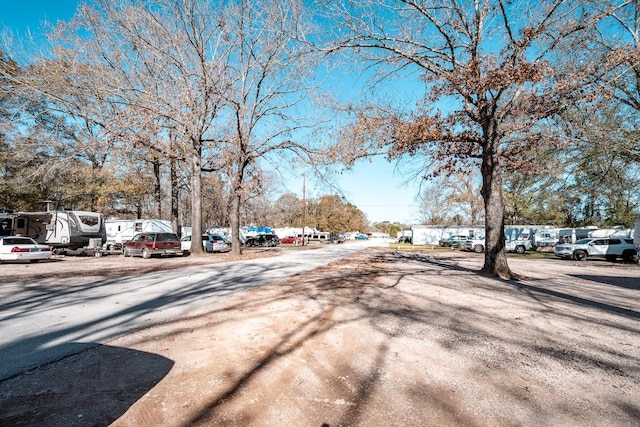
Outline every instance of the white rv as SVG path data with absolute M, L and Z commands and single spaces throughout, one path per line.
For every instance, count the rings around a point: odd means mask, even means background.
M 135 234 L 143 232 L 173 232 L 172 226 L 170 221 L 154 219 L 145 219 L 123 220 L 115 218 L 113 219 L 107 219 L 105 223 L 106 233 L 106 238 L 102 246 L 109 250 L 118 250 L 122 247 L 122 243 L 131 239 Z
M 106 239 L 104 215 L 95 212 L 60 210 L 61 211 L 4 213 L 0 214 L 0 223 L 3 235 L 21 235 L 31 237 L 39 243 L 48 245 L 56 249 L 69 249 L 74 250 L 87 247 L 99 240 L 98 246 Z

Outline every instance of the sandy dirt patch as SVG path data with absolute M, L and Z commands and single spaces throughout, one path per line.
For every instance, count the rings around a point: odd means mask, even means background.
M 592 261 L 584 263 L 511 257 L 510 266 L 528 278 L 518 281 L 502 281 L 480 276 L 481 255 L 457 252 L 403 252 L 372 248 L 350 258 L 231 298 L 183 318 L 145 329 L 0 383 L 0 425 L 45 425 L 184 426 L 188 425 L 275 426 L 494 426 L 498 425 L 611 426 L 640 426 L 640 266 Z

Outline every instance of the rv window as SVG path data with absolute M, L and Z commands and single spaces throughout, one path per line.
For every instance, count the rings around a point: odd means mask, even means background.
M 83 215 L 79 215 L 79 218 L 81 222 L 89 226 L 94 226 L 98 224 L 100 219 L 96 216 Z
M 17 229 L 21 229 L 25 228 L 25 219 L 23 218 L 18 218 L 16 227 Z

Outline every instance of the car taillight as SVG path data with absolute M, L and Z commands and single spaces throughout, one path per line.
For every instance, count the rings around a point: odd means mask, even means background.
M 25 248 L 15 247 L 11 249 L 12 254 L 13 253 L 24 252 L 29 252 L 30 250 L 29 248 Z
M 51 248 L 49 247 L 45 247 L 47 248 L 41 248 L 40 251 L 43 252 L 47 251 L 51 251 Z

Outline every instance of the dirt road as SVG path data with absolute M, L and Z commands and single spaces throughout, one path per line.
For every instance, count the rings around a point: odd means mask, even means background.
M 480 276 L 481 255 L 457 252 L 400 252 L 373 248 L 344 261 L 230 298 L 184 318 L 142 330 L 0 383 L 0 425 L 70 425 L 159 426 L 213 425 L 262 426 L 448 426 L 544 425 L 565 426 L 639 426 L 640 420 L 640 266 L 594 261 L 583 263 L 510 257 L 512 269 L 528 277 L 520 281 L 502 281 Z

